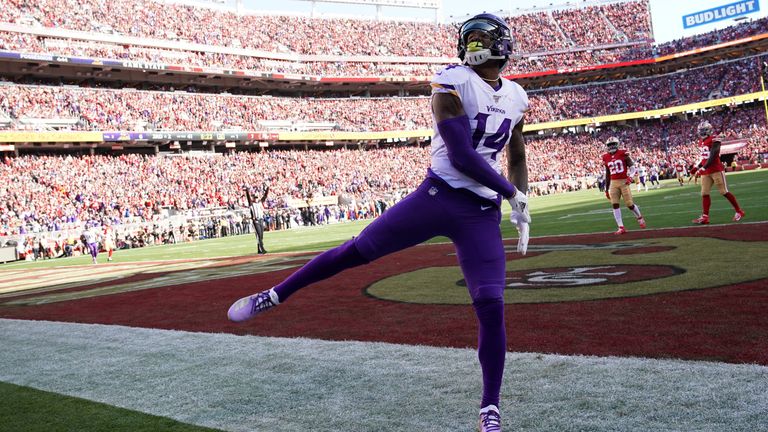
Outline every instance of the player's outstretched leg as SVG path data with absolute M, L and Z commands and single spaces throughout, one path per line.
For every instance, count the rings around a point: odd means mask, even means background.
M 366 259 L 361 256 L 355 245 L 354 240 L 350 240 L 341 245 L 324 252 L 314 258 L 308 263 L 290 276 L 284 281 L 271 289 L 238 300 L 229 309 L 228 316 L 231 321 L 240 322 L 247 320 L 274 307 L 299 289 L 303 287 L 330 277 L 346 269 L 367 263 Z
M 425 181 L 418 189 L 377 218 L 361 232 L 359 236 L 337 247 L 324 252 L 314 258 L 283 281 L 269 290 L 239 300 L 232 305 L 228 313 L 230 320 L 237 322 L 244 321 L 283 302 L 299 289 L 331 277 L 347 269 L 369 263 L 385 255 L 413 246 L 443 233 L 443 225 L 452 223 L 453 219 L 444 217 L 444 206 L 435 204 L 438 199 L 428 192 L 432 183 Z

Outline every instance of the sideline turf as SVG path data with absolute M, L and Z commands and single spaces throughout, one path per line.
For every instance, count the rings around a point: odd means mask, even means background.
M 0 344 L 16 348 L 0 352 L 0 364 L 18 364 L 27 359 L 23 367 L 0 373 L 8 381 L 97 400 L 191 423 L 242 432 L 409 432 L 418 431 L 463 432 L 473 430 L 481 382 L 475 350 L 381 343 L 245 336 L 112 326 L 0 319 Z M 768 372 L 767 366 L 628 357 L 569 356 L 528 353 L 507 353 L 502 408 L 505 431 L 714 431 L 747 432 L 766 431 L 764 419 Z M 84 423 L 73 422 L 68 430 L 89 431 Z

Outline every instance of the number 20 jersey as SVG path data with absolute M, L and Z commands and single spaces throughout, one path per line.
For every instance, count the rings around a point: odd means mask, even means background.
M 501 174 L 499 154 L 508 142 L 513 129 L 528 109 L 528 97 L 520 85 L 501 77 L 501 87 L 496 91 L 469 67 L 452 65 L 446 68 L 436 74 L 431 84 L 433 95 L 437 93 L 448 93 L 459 97 L 469 120 L 474 148 L 489 164 L 495 170 Z M 431 170 L 454 188 L 466 188 L 484 198 L 493 199 L 497 198 L 497 192 L 481 184 L 457 170 L 450 162 L 444 141 L 436 127 L 431 146 Z
M 604 165 L 608 167 L 611 180 L 619 180 L 628 178 L 628 167 L 626 161 L 627 155 L 626 150 L 620 149 L 613 153 L 607 153 L 603 154 L 602 158 Z

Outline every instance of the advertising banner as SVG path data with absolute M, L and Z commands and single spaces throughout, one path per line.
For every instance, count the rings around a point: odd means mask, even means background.
M 759 0 L 746 0 L 715 7 L 682 16 L 683 24 L 683 28 L 687 29 L 693 27 L 710 24 L 719 21 L 730 19 L 744 15 L 751 14 L 760 10 Z
M 87 142 L 101 142 L 103 137 L 101 132 L 71 132 L 67 131 L 49 132 L 4 131 L 3 131 L 0 134 L 0 142 L 5 143 L 43 142 L 76 142 L 80 143 Z

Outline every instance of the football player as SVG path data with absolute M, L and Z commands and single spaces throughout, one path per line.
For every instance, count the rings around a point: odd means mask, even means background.
M 481 432 L 501 431 L 499 400 L 506 350 L 506 341 L 504 317 L 505 255 L 500 228 L 502 201 L 508 200 L 512 208 L 510 219 L 519 231 L 517 250 L 521 255 L 527 251 L 530 217 L 528 208 L 526 155 L 522 131 L 524 114 L 528 109 L 528 96 L 519 85 L 500 75 L 513 53 L 513 42 L 510 30 L 504 19 L 485 13 L 470 18 L 460 26 L 458 37 L 458 56 L 463 64 L 449 66 L 437 72 L 431 84 L 434 133 L 431 145 L 431 166 L 422 184 L 412 193 L 382 214 L 353 239 L 316 257 L 285 280 L 272 288 L 236 301 L 228 311 L 229 319 L 236 322 L 245 321 L 284 302 L 299 289 L 355 266 L 369 263 L 385 255 L 416 245 L 436 236 L 445 236 L 453 240 L 478 322 L 478 356 L 482 372 L 483 388 L 479 417 Z M 506 147 L 509 178 L 502 177 L 498 154 Z
M 686 174 L 687 171 L 686 166 L 686 162 L 681 159 L 676 162 L 674 167 L 676 175 L 676 177 L 679 183 L 679 186 L 684 186 L 684 178 Z
M 646 179 L 648 174 L 646 166 L 644 164 L 640 164 L 636 171 L 638 176 L 637 187 L 638 193 L 643 187 L 647 193 L 648 187 L 646 183 Z
M 103 232 L 102 234 L 104 241 L 104 248 L 108 254 L 107 261 L 112 261 L 113 259 L 112 255 L 116 245 L 115 239 L 116 235 L 111 223 L 108 222 L 103 228 Z
M 654 185 L 654 189 L 658 189 L 660 186 L 659 178 L 660 176 L 660 170 L 659 165 L 655 162 L 651 165 L 650 172 L 650 182 L 653 187 Z
M 720 159 L 720 149 L 721 143 L 718 137 L 713 134 L 713 126 L 706 120 L 700 123 L 697 128 L 697 132 L 700 138 L 699 145 L 701 160 L 696 168 L 695 175 L 699 176 L 701 181 L 702 211 L 701 216 L 691 221 L 696 224 L 709 224 L 709 214 L 711 203 L 711 199 L 710 194 L 712 186 L 715 185 L 720 193 L 727 199 L 735 210 L 735 214 L 732 219 L 734 221 L 739 221 L 746 215 L 739 205 L 734 195 L 728 190 L 725 175 L 725 168 Z
M 612 203 L 613 213 L 618 229 L 614 234 L 621 235 L 627 232 L 624 226 L 622 218 L 619 199 L 622 198 L 629 210 L 633 212 L 640 227 L 645 229 L 646 223 L 640 211 L 639 207 L 633 201 L 630 189 L 631 180 L 629 174 L 629 169 L 633 166 L 633 162 L 628 153 L 624 150 L 619 148 L 619 139 L 615 137 L 610 137 L 606 143 L 607 153 L 603 154 L 602 159 L 606 172 L 606 178 L 610 179 L 605 192 L 606 196 Z
M 92 227 L 91 223 L 86 223 L 85 229 L 81 234 L 81 239 L 85 247 L 90 254 L 92 258 L 92 263 L 97 265 L 97 258 L 99 250 L 98 236 L 95 231 Z

